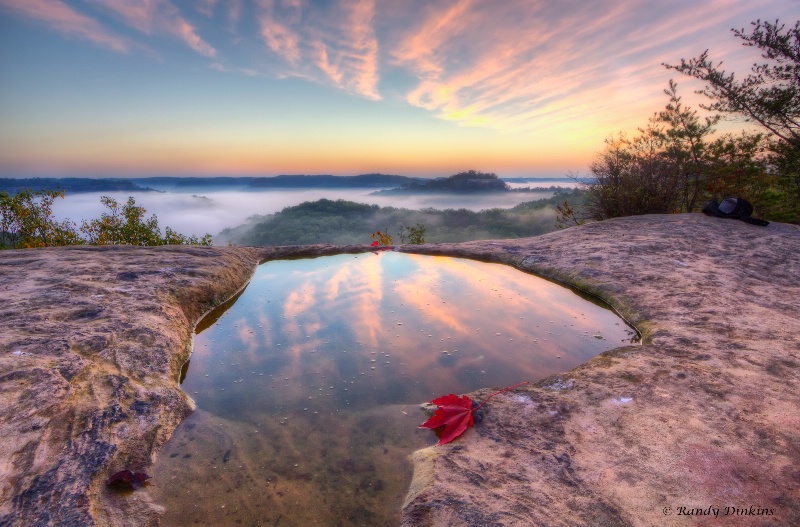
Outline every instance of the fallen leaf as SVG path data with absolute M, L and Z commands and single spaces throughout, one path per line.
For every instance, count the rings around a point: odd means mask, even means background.
M 459 397 L 454 394 L 451 394 L 437 398 L 430 402 L 438 406 L 432 417 L 419 427 L 433 429 L 443 426 L 445 427 L 438 444 L 442 445 L 450 442 L 461 435 L 466 429 L 474 424 L 474 420 L 472 412 L 472 400 L 466 395 Z
M 474 425 L 473 413 L 480 409 L 491 398 L 528 382 L 524 381 L 513 385 L 490 395 L 480 405 L 474 405 L 472 400 L 466 395 L 459 397 L 455 394 L 451 394 L 434 399 L 430 403 L 437 406 L 433 416 L 419 427 L 433 429 L 444 426 L 438 445 L 444 445 L 459 437 L 468 428 Z
M 129 470 L 122 470 L 109 477 L 106 483 L 109 486 L 131 490 L 136 490 L 143 486 L 146 481 L 152 477 L 143 472 L 136 473 Z

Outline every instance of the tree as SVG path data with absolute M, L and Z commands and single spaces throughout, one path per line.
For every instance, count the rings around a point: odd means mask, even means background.
M 640 135 L 630 140 L 622 133 L 607 140 L 605 149 L 589 167 L 594 177 L 592 181 L 581 185 L 586 192 L 583 216 L 587 219 L 602 220 L 616 217 L 647 214 L 660 214 L 680 211 L 681 177 L 677 162 L 665 155 L 666 148 L 665 135 L 661 129 L 653 127 L 652 123 L 645 129 L 640 129 Z
M 55 198 L 64 197 L 64 192 L 49 190 L 37 191 L 23 190 L 12 196 L 6 192 L 0 192 L 0 249 L 15 249 L 87 244 L 102 245 L 124 244 L 129 245 L 156 245 L 173 244 L 212 245 L 211 235 L 207 234 L 201 238 L 182 235 L 167 227 L 165 236 L 161 236 L 156 216 L 144 220 L 145 209 L 136 205 L 133 196 L 121 208 L 113 198 L 102 197 L 101 202 L 110 209 L 110 213 L 103 213 L 101 218 L 82 222 L 81 230 L 87 238 L 80 237 L 74 222 L 67 220 L 59 222 L 53 218 L 52 207 Z
M 68 220 L 57 222 L 52 216 L 52 206 L 55 199 L 64 197 L 64 192 L 51 190 L 33 192 L 29 190 L 24 190 L 12 196 L 5 192 L 0 192 L 0 248 L 26 248 L 71 245 L 82 243 L 73 223 Z
M 771 140 L 770 149 L 771 153 L 770 162 L 778 178 L 778 182 L 787 195 L 797 220 L 797 210 L 800 199 L 800 21 L 788 28 L 778 20 L 773 23 L 758 20 L 752 23 L 752 31 L 748 34 L 742 29 L 732 29 L 735 36 L 743 40 L 743 46 L 759 48 L 764 62 L 754 63 L 749 74 L 741 80 L 737 79 L 734 73 L 727 73 L 722 67 L 722 62 L 715 63 L 709 58 L 707 50 L 698 57 L 688 60 L 682 59 L 679 65 L 663 64 L 667 67 L 705 82 L 704 88 L 697 91 L 712 100 L 704 108 L 756 123 L 769 133 Z
M 110 197 L 102 196 L 101 203 L 110 209 L 108 213 L 102 213 L 101 218 L 82 222 L 81 230 L 88 238 L 89 243 L 95 245 L 115 245 L 119 244 L 145 246 L 185 244 L 204 245 L 211 245 L 211 236 L 207 234 L 201 239 L 195 237 L 178 234 L 170 228 L 166 226 L 165 237 L 161 236 L 156 215 L 144 220 L 146 211 L 143 207 L 137 206 L 133 197 L 129 197 L 127 203 L 120 208 L 116 200 Z
M 708 146 L 708 136 L 714 133 L 714 127 L 720 119 L 718 115 L 705 117 L 703 123 L 695 110 L 684 107 L 681 98 L 677 93 L 677 84 L 671 79 L 668 88 L 663 91 L 670 99 L 664 110 L 657 113 L 652 120 L 653 125 L 647 132 L 658 136 L 664 143 L 664 156 L 672 162 L 679 174 L 680 186 L 682 193 L 682 209 L 688 212 L 693 212 L 709 175 L 710 166 L 706 157 Z M 658 128 L 658 124 L 666 125 L 666 128 Z
M 124 244 L 145 246 L 158 245 L 161 237 L 158 228 L 157 218 L 153 216 L 147 220 L 142 220 L 146 211 L 143 207 L 136 205 L 133 197 L 129 197 L 127 203 L 121 208 L 115 199 L 102 195 L 100 202 L 110 210 L 102 213 L 100 218 L 82 222 L 81 230 L 88 238 L 89 243 L 95 245 L 111 245 Z
M 555 225 L 557 229 L 563 229 L 572 226 L 579 226 L 586 223 L 586 218 L 580 216 L 577 208 L 573 206 L 570 202 L 565 200 L 565 201 L 557 205 L 556 206 L 556 221 Z
M 409 244 L 424 244 L 425 240 L 424 236 L 425 234 L 426 228 L 422 223 L 417 223 L 416 226 L 408 227 L 409 233 Z

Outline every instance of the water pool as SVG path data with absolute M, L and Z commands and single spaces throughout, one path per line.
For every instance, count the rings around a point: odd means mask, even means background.
M 614 312 L 561 286 L 506 266 L 446 257 L 421 256 L 387 252 L 268 262 L 260 266 L 247 288 L 227 306 L 210 314 L 198 325 L 194 351 L 181 386 L 197 402 L 198 410 L 181 425 L 159 456 L 150 492 L 166 509 L 164 525 L 277 525 L 286 526 L 391 525 L 399 523 L 399 509 L 411 475 L 407 455 L 418 448 L 437 443 L 432 431 L 417 428 L 426 418 L 417 405 L 440 395 L 535 380 L 573 368 L 601 352 L 636 340 L 637 336 Z

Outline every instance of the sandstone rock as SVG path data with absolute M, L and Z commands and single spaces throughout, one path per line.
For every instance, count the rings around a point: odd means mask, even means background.
M 645 344 L 612 350 L 565 374 L 493 398 L 483 423 L 447 446 L 429 448 L 414 455 L 415 475 L 403 512 L 403 526 L 572 526 L 576 525 L 631 526 L 710 525 L 710 518 L 679 515 L 679 509 L 719 507 L 719 525 L 800 525 L 800 333 L 800 226 L 773 224 L 765 228 L 695 214 L 615 219 L 529 239 L 431 245 L 415 248 L 415 252 L 452 255 L 502 262 L 580 287 L 602 297 L 642 331 Z M 770 513 L 757 518 L 725 513 L 724 506 L 761 508 Z M 469 395 L 478 401 L 492 392 L 488 388 Z
M 159 509 L 145 492 L 118 493 L 104 485 L 107 477 L 121 470 L 147 472 L 159 447 L 168 439 L 177 425 L 193 410 L 193 402 L 180 390 L 178 382 L 181 367 L 190 354 L 194 325 L 203 314 L 238 292 L 248 281 L 259 261 L 289 256 L 315 256 L 339 252 L 368 250 L 363 247 L 216 248 L 169 246 L 151 248 L 116 246 L 112 247 L 75 247 L 0 251 L 0 321 L 0 489 L 0 525 L 28 526 L 157 525 Z
M 483 420 L 452 444 L 421 450 L 414 455 L 415 475 L 402 512 L 402 525 L 482 526 L 501 525 L 701 525 L 705 518 L 678 516 L 678 507 L 752 506 L 773 511 L 757 520 L 765 525 L 800 525 L 800 332 L 800 227 L 773 223 L 765 228 L 695 214 L 616 219 L 534 238 L 400 247 L 413 252 L 458 256 L 501 262 L 576 286 L 604 298 L 643 332 L 644 345 L 623 347 L 601 355 L 574 370 L 494 398 Z M 193 327 L 202 315 L 243 288 L 258 263 L 267 259 L 367 251 L 369 247 L 208 248 L 180 247 L 77 247 L 0 252 L 0 438 L 0 526 L 157 525 L 160 511 L 145 489 L 120 493 L 106 487 L 105 480 L 120 469 L 147 473 L 158 450 L 193 406 L 178 386 L 179 371 L 190 351 Z M 469 395 L 478 401 L 491 394 L 489 387 Z M 742 523 L 742 517 L 728 517 L 727 525 Z

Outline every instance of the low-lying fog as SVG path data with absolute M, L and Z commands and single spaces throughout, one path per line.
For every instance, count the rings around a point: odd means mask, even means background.
M 396 195 L 374 196 L 369 194 L 377 189 L 318 189 L 270 190 L 253 192 L 233 191 L 205 191 L 201 194 L 169 192 L 109 192 L 69 194 L 63 199 L 56 200 L 53 207 L 54 216 L 59 220 L 69 219 L 80 225 L 81 221 L 100 217 L 107 210 L 100 202 L 101 195 L 115 198 L 121 207 L 133 195 L 137 205 L 144 207 L 148 218 L 155 213 L 162 231 L 166 225 L 184 235 L 202 236 L 206 233 L 216 236 L 222 229 L 241 225 L 249 217 L 255 214 L 262 215 L 275 213 L 286 207 L 324 198 L 333 200 L 342 199 L 363 203 L 412 209 L 433 208 L 439 209 L 464 208 L 476 211 L 492 208 L 510 208 L 522 202 L 552 197 L 551 192 L 540 192 L 474 195 Z

